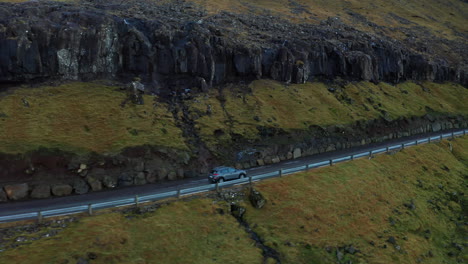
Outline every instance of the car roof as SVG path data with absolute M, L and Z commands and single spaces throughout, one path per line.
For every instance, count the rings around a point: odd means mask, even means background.
M 219 170 L 233 168 L 231 167 L 224 166 L 221 166 L 213 168 L 213 170 Z

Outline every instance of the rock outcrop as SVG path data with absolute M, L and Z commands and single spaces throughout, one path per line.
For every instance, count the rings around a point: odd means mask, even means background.
M 61 3 L 29 2 L 21 4 L 0 3 L 0 82 L 13 83 L 52 79 L 86 80 L 100 78 L 122 78 L 128 80 L 137 75 L 141 77 L 142 81 L 149 84 L 149 90 L 168 94 L 176 89 L 198 87 L 201 91 L 210 86 L 231 82 L 265 78 L 291 83 L 302 83 L 315 78 L 325 78 L 332 79 L 338 76 L 347 79 L 382 81 L 396 83 L 405 80 L 453 81 L 467 85 L 468 79 L 464 54 L 459 54 L 463 61 L 451 62 L 413 50 L 398 41 L 358 31 L 332 19 L 325 21 L 320 25 L 296 25 L 272 16 L 254 16 L 226 13 L 205 17 L 203 11 L 187 3 L 176 3 L 165 5 L 147 5 L 142 12 L 149 15 L 138 14 L 128 17 L 128 5 L 110 2 L 106 4 L 81 3 L 77 5 Z

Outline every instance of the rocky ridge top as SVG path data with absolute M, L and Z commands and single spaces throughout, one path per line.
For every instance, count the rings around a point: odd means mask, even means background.
M 419 48 L 408 42 L 404 43 L 384 36 L 359 31 L 341 22 L 340 18 L 330 18 L 319 25 L 295 24 L 271 15 L 237 14 L 226 12 L 208 16 L 202 7 L 183 1 L 172 1 L 161 4 L 145 1 L 81 1 L 77 3 L 41 2 L 14 4 L 0 3 L 0 82 L 7 83 L 35 82 L 48 79 L 75 80 L 90 80 L 100 78 L 109 78 L 125 80 L 138 76 L 155 91 L 164 93 L 175 90 L 198 87 L 202 90 L 225 83 L 267 78 L 289 83 L 301 83 L 315 79 L 333 79 L 337 77 L 353 80 L 383 81 L 393 83 L 409 80 L 454 81 L 466 86 L 468 82 L 467 60 L 462 51 L 468 49 L 466 42 L 454 44 L 454 53 L 460 52 L 459 56 L 444 58 L 432 53 L 430 48 Z

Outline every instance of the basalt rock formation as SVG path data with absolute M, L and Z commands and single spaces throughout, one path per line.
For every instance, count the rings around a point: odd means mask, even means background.
M 164 5 L 152 5 L 141 1 L 133 12 L 129 5 L 111 1 L 90 1 L 76 5 L 52 2 L 29 2 L 21 4 L 0 3 L 0 82 L 7 83 L 33 82 L 51 79 L 88 80 L 99 78 L 129 79 L 137 75 L 156 92 L 164 93 L 178 89 L 195 88 L 206 89 L 211 86 L 231 82 L 267 78 L 290 83 L 302 83 L 315 78 L 332 79 L 339 76 L 343 79 L 381 81 L 395 83 L 406 80 L 452 81 L 468 85 L 468 75 L 464 56 L 460 53 L 461 61 L 451 61 L 417 51 L 398 41 L 385 37 L 358 31 L 341 23 L 338 18 L 331 18 L 318 25 L 297 25 L 271 16 L 258 16 L 223 13 L 207 17 L 203 10 L 189 3 L 177 1 Z

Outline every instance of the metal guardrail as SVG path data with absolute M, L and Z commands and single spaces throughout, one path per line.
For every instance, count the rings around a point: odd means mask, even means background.
M 92 214 L 94 210 L 131 205 L 175 197 L 180 198 L 181 196 L 190 195 L 203 192 L 218 190 L 223 187 L 251 183 L 263 179 L 282 176 L 319 167 L 330 166 L 337 163 L 354 160 L 353 159 L 371 156 L 375 154 L 385 153 L 394 150 L 416 145 L 423 143 L 429 143 L 435 141 L 439 141 L 445 138 L 454 138 L 458 136 L 462 136 L 468 134 L 468 129 L 450 133 L 443 133 L 437 136 L 433 136 L 419 139 L 405 143 L 385 147 L 381 147 L 364 152 L 360 152 L 345 156 L 286 169 L 282 169 L 275 171 L 221 183 L 212 184 L 171 191 L 157 193 L 141 196 L 127 197 L 122 199 L 110 201 L 91 204 L 85 204 L 77 206 L 48 210 L 4 216 L 0 216 L 0 223 L 32 219 L 37 219 L 41 222 L 43 218 L 48 217 L 59 216 L 86 212 Z

